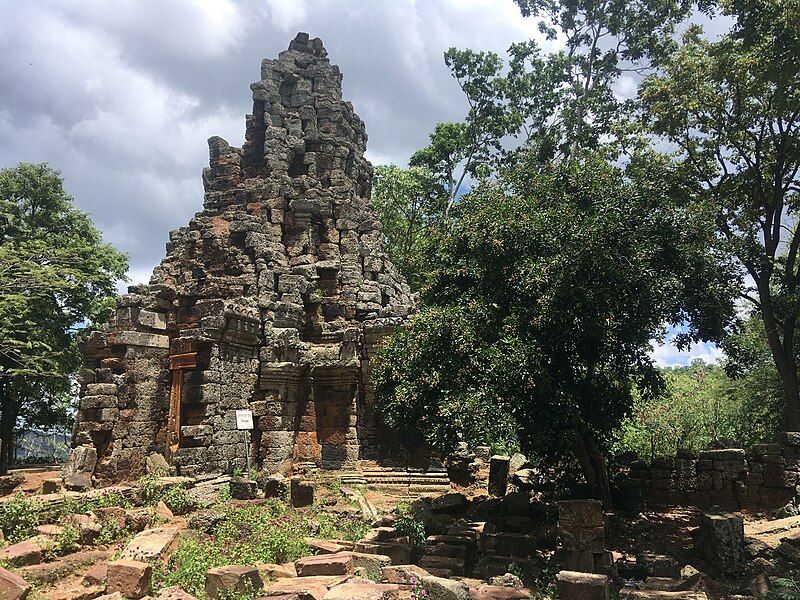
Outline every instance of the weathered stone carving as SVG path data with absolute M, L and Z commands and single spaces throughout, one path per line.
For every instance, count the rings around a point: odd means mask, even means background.
M 341 71 L 330 63 L 321 41 L 300 33 L 276 60 L 263 60 L 260 81 L 252 84 L 253 114 L 247 116 L 244 147 L 236 149 L 217 136 L 209 139 L 210 167 L 204 170 L 205 206 L 186 226 L 170 233 L 166 256 L 154 272 L 149 286 L 133 286 L 117 302 L 116 313 L 102 330 L 94 332 L 83 346 L 86 368 L 72 445 L 95 447 L 98 458 L 95 474 L 101 478 L 134 477 L 144 473 L 146 456 L 160 452 L 183 474 L 245 466 L 246 451 L 268 470 L 279 470 L 294 461 L 308 461 L 336 468 L 375 455 L 369 361 L 382 337 L 402 323 L 413 309 L 412 291 L 384 254 L 381 225 L 369 202 L 372 167 L 364 157 L 367 132 L 350 103 L 341 101 Z M 256 424 L 245 450 L 244 436 L 235 429 L 235 409 L 252 408 Z

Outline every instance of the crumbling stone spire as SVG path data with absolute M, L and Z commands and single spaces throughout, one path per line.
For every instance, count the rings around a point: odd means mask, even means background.
M 235 409 L 252 409 L 257 427 L 248 437 L 249 452 L 268 469 L 284 468 L 292 461 L 313 461 L 329 467 L 353 466 L 359 458 L 374 457 L 378 449 L 373 431 L 369 358 L 382 337 L 405 320 L 414 305 L 410 288 L 385 255 L 380 221 L 369 203 L 372 168 L 364 156 L 367 137 L 364 125 L 349 102 L 342 102 L 340 70 L 330 63 L 321 40 L 300 32 L 278 59 L 262 61 L 260 80 L 252 84 L 253 112 L 246 119 L 245 145 L 238 149 L 219 137 L 209 139 L 210 163 L 203 173 L 204 207 L 186 226 L 170 233 L 166 256 L 154 272 L 149 286 L 134 286 L 118 300 L 116 313 L 104 330 L 96 332 L 85 346 L 86 374 L 73 444 L 94 446 L 98 453 L 98 473 L 112 479 L 142 471 L 146 455 L 155 452 L 166 455 L 173 466 L 186 473 L 244 465 L 245 442 L 235 427 Z

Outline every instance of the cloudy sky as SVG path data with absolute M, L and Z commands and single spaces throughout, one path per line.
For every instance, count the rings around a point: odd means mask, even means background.
M 331 58 L 344 72 L 344 94 L 368 126 L 368 157 L 375 163 L 405 164 L 412 151 L 424 145 L 435 122 L 462 119 L 466 109 L 461 93 L 442 62 L 443 51 L 452 46 L 504 52 L 511 43 L 538 36 L 534 20 L 522 18 L 512 0 L 137 0 L 0 0 L 0 167 L 45 160 L 61 171 L 78 207 L 90 213 L 107 240 L 131 256 L 131 282 L 145 282 L 162 255 L 169 230 L 182 225 L 202 207 L 201 169 L 208 163 L 206 138 L 218 134 L 237 146 L 243 142 L 244 116 L 251 108 L 250 83 L 258 79 L 261 58 L 276 56 L 299 30 L 322 38 Z M 655 350 L 654 356 L 663 364 L 684 363 L 692 357 L 666 346 Z M 697 348 L 692 355 L 714 358 L 715 348 Z

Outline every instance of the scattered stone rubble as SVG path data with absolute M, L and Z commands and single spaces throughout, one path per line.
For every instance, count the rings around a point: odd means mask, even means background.
M 384 336 L 403 322 L 414 306 L 410 288 L 385 256 L 380 222 L 369 203 L 372 167 L 364 157 L 366 138 L 364 124 L 341 94 L 342 73 L 329 60 L 321 41 L 300 33 L 276 60 L 263 60 L 260 80 L 252 84 L 253 112 L 247 116 L 244 146 L 236 149 L 219 137 L 209 139 L 210 167 L 204 170 L 205 206 L 187 226 L 171 232 L 166 255 L 147 285 L 133 286 L 117 300 L 117 310 L 105 327 L 93 333 L 83 348 L 85 367 L 68 475 L 114 481 L 143 475 L 149 455 L 159 453 L 182 475 L 245 468 L 247 452 L 266 471 L 288 470 L 292 462 L 308 462 L 331 468 L 353 468 L 360 459 L 377 459 L 380 449 L 374 430 L 369 359 Z M 247 434 L 236 430 L 236 409 L 252 409 L 256 428 Z

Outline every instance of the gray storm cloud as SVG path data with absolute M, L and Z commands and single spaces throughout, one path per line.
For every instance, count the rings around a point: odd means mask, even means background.
M 462 119 L 466 109 L 461 93 L 443 65 L 442 54 L 450 46 L 505 51 L 510 44 L 535 35 L 535 22 L 522 18 L 512 0 L 371 1 L 355 0 L 279 0 L 252 2 L 221 0 L 144 0 L 96 1 L 42 0 L 29 2 L 0 2 L 0 167 L 44 160 L 61 170 L 78 206 L 91 214 L 107 240 L 131 255 L 131 281 L 144 282 L 161 256 L 169 230 L 184 224 L 202 204 L 201 170 L 207 162 L 206 138 L 219 134 L 238 146 L 243 140 L 244 116 L 251 108 L 249 84 L 258 78 L 261 58 L 276 56 L 299 29 L 323 38 L 331 58 L 344 72 L 344 93 L 367 124 L 369 136 L 368 154 L 373 161 L 404 164 L 413 151 L 422 146 L 436 121 Z

